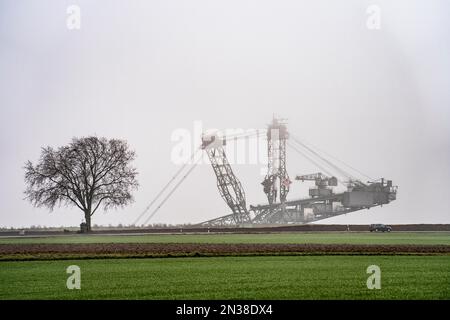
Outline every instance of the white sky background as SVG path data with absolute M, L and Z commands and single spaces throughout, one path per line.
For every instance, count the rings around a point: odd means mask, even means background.
M 247 0 L 215 1 L 208 0 L 112 1 L 10 1 L 0 0 L 0 226 L 16 227 L 34 225 L 60 226 L 79 225 L 83 214 L 77 209 L 57 208 L 50 214 L 47 209 L 36 209 L 24 200 L 23 166 L 26 160 L 38 161 L 41 146 L 59 146 L 68 143 L 73 136 L 95 135 L 126 139 L 139 156 L 135 164 L 140 174 L 140 189 L 135 194 L 135 203 L 124 210 L 96 213 L 92 219 L 95 224 L 131 224 L 178 168 L 171 162 L 172 134 L 179 127 L 193 131 L 193 121 L 200 120 L 205 128 L 264 128 L 274 113 L 288 119 L 290 133 L 323 149 L 373 177 L 386 177 L 399 186 L 398 200 L 388 205 L 331 219 L 323 223 L 450 223 L 450 89 L 450 3 L 446 1 L 347 1 Z M 229 209 L 219 195 L 212 169 L 207 165 L 200 165 L 151 221 L 167 223 L 199 222 L 229 213 Z M 259 165 L 235 165 L 234 169 L 244 186 L 248 204 L 265 202 Z M 290 176 L 320 171 L 290 151 L 287 165 Z M 81 7 L 81 30 L 68 30 L 66 26 L 66 9 L 71 3 Z M 381 30 L 368 30 L 366 9 L 371 3 L 381 7 Z M 307 187 L 294 186 L 288 198 L 306 196 Z

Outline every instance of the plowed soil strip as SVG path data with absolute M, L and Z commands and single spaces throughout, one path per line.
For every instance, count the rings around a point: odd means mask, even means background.
M 51 259 L 85 258 L 150 257 L 193 256 L 228 256 L 251 255 L 273 255 L 318 254 L 347 254 L 358 255 L 373 254 L 377 255 L 394 254 L 436 254 L 445 255 L 450 254 L 450 245 L 364 245 L 342 244 L 196 244 L 192 243 L 180 244 L 169 243 L 165 244 L 142 243 L 122 244 L 105 243 L 103 244 L 0 244 L 0 260 L 28 260 Z

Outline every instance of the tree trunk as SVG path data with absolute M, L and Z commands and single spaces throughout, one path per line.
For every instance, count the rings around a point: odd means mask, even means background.
M 90 210 L 86 210 L 85 213 L 86 227 L 86 231 L 89 232 L 91 231 L 91 214 Z

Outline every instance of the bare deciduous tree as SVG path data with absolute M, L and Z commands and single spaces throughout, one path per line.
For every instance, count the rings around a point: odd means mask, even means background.
M 130 163 L 136 158 L 134 151 L 129 150 L 127 143 L 121 140 L 92 137 L 86 138 L 74 138 L 68 146 L 61 147 L 56 150 L 50 147 L 43 148 L 39 162 L 35 165 L 29 161 L 25 164 L 26 197 L 35 207 L 47 207 L 52 211 L 56 205 L 75 205 L 83 211 L 87 226 L 87 230 L 91 231 L 91 217 L 101 205 L 105 209 L 125 206 L 133 201 L 132 191 L 138 188 L 137 171 Z

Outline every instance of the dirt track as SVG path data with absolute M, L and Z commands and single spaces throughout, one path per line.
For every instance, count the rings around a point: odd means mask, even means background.
M 25 245 L 5 244 L 0 244 L 0 260 L 31 259 L 57 259 L 75 257 L 93 258 L 98 257 L 134 257 L 189 256 L 247 255 L 320 254 L 450 254 L 450 245 L 381 245 L 321 244 L 177 244 L 171 243 L 169 244 L 29 244 Z

